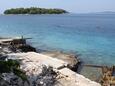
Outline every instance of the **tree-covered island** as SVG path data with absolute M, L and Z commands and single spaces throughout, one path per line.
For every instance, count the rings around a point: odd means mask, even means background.
M 65 10 L 61 9 L 50 9 L 42 8 L 32 7 L 30 8 L 14 8 L 8 9 L 4 11 L 4 14 L 60 14 L 69 13 Z

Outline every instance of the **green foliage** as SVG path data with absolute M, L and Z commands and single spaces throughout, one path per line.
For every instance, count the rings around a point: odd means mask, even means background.
M 21 8 L 9 9 L 4 11 L 4 14 L 61 14 L 66 13 L 68 12 L 62 9 L 52 9 L 38 8 L 32 7 L 30 8 Z
M 25 71 L 24 73 L 22 70 L 15 68 L 13 69 L 13 73 L 19 77 L 24 81 L 28 80 L 27 79 L 27 75 L 26 77 Z
M 27 79 L 26 75 L 23 71 L 19 69 L 20 65 L 20 63 L 16 60 L 9 60 L 7 61 L 0 61 L 0 66 L 1 70 L 0 68 L 0 74 L 4 73 L 8 73 L 12 72 L 23 80 L 26 81 L 27 81 Z
M 9 60 L 7 61 L 0 61 L 0 66 L 1 70 L 0 68 L 0 73 L 8 73 L 12 71 L 14 67 L 15 68 L 19 68 L 19 66 L 20 66 L 18 61 L 14 60 Z

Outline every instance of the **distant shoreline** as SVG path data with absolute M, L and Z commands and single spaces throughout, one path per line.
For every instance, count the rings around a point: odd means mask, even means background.
M 26 16 L 33 15 L 59 15 L 68 14 L 70 13 L 64 13 L 62 14 L 0 14 L 1 15 L 26 15 L 24 16 L 28 15 Z
M 69 13 L 57 14 L 3 14 L 1 13 L 0 15 L 26 15 L 24 16 L 28 15 L 26 16 L 31 15 L 61 15 L 65 14 L 69 15 L 73 14 L 74 15 L 114 15 L 114 12 L 113 14 L 105 13 Z

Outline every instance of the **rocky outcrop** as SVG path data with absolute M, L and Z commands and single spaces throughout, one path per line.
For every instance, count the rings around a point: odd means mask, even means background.
M 2 77 L 0 80 L 0 86 L 23 86 L 24 82 L 21 78 L 17 76 L 13 73 L 4 73 L 3 72 Z
M 73 71 L 77 71 L 78 65 L 80 64 L 80 60 L 79 60 L 77 55 L 68 53 L 66 53 L 58 51 L 44 51 L 46 52 L 42 52 L 40 53 L 48 56 L 49 56 L 53 58 L 59 59 L 63 61 L 68 63 L 68 68 L 72 69 Z
M 17 37 L 17 38 L 2 38 L 0 39 L 0 48 L 2 49 L 0 50 L 1 52 L 4 52 L 4 53 L 11 53 L 12 52 L 12 53 L 15 52 L 16 53 L 18 52 L 19 53 L 19 52 L 36 52 L 36 48 L 32 47 L 31 45 L 28 44 L 26 44 L 26 39 L 29 39 L 29 38 L 23 38 L 23 37 L 22 38 L 19 38 Z M 2 51 L 1 50 L 2 50 Z
M 21 61 L 21 66 L 20 68 L 24 71 L 25 71 L 28 77 L 29 83 L 30 81 L 30 86 L 35 86 L 33 85 L 42 86 L 101 86 L 101 85 L 88 79 L 83 76 L 78 74 L 67 68 L 68 63 L 58 59 L 54 58 L 41 54 L 33 52 L 29 52 L 27 53 L 18 53 L 10 54 L 8 55 L 9 59 L 17 59 Z M 48 67 L 46 69 L 49 67 L 52 67 L 52 70 L 48 72 L 43 73 L 44 67 L 44 66 Z M 55 80 L 55 83 L 50 82 L 53 80 Z M 49 85 L 45 85 L 48 83 L 53 83 Z M 54 72 L 51 72 L 52 71 Z M 48 73 L 50 74 L 47 74 Z M 40 78 L 41 77 L 43 78 Z
M 60 74 L 59 76 L 62 78 L 58 79 L 57 78 L 58 82 L 61 82 L 57 84 L 59 85 L 57 86 L 101 86 L 101 85 L 88 79 L 81 75 L 74 72 L 67 68 L 62 68 L 64 69 L 59 70 Z
M 22 71 L 18 71 L 18 73 L 15 71 L 8 73 L 0 73 L 0 86 L 101 86 L 101 85 L 84 77 L 85 76 L 80 75 L 75 72 L 74 72 L 70 69 L 75 68 L 76 70 L 76 66 L 79 62 L 76 55 L 59 52 L 42 52 L 42 54 L 37 53 L 33 52 L 28 52 L 29 51 L 36 51 L 35 48 L 34 48 L 30 46 L 26 46 L 26 41 L 23 39 L 17 39 L 16 37 L 16 40 L 10 39 L 1 39 L 0 42 L 0 60 L 2 61 L 6 61 L 9 59 L 15 60 L 20 62 L 19 70 L 22 69 L 20 70 Z M 19 77 L 19 72 L 23 73 L 25 73 Z M 27 52 L 28 53 L 21 53 L 23 52 Z

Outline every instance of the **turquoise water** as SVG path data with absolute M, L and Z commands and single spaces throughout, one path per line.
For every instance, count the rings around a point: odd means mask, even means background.
M 60 50 L 68 52 L 75 52 L 81 54 L 79 58 L 81 58 L 84 62 L 89 64 L 106 65 L 111 65 L 115 64 L 115 15 L 105 14 L 64 14 L 62 15 L 6 15 L 8 16 L 2 15 L 0 17 L 0 36 L 11 36 L 11 37 L 15 36 L 19 36 L 23 35 L 25 37 L 30 37 L 33 39 L 28 42 L 31 42 L 33 46 L 38 47 L 36 48 L 41 49 Z

